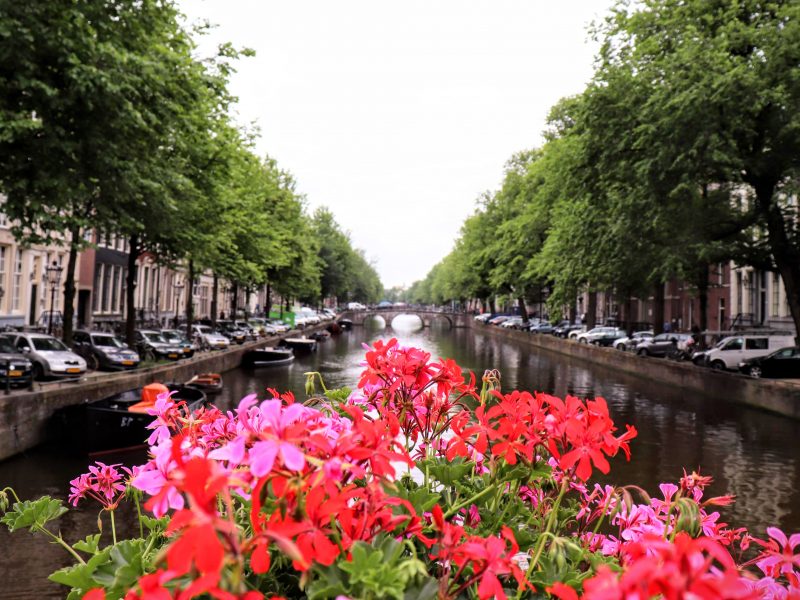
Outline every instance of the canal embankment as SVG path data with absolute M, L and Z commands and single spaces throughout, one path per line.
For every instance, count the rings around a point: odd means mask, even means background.
M 278 336 L 272 336 L 222 350 L 200 353 L 188 359 L 125 372 L 97 374 L 76 382 L 35 383 L 32 390 L 16 391 L 8 395 L 0 395 L 0 460 L 7 458 L 46 442 L 51 436 L 51 417 L 57 411 L 64 408 L 94 401 L 128 390 L 142 387 L 152 382 L 185 382 L 198 373 L 211 372 L 223 373 L 239 367 L 242 363 L 242 357 L 248 351 L 278 344 L 284 338 L 296 336 L 299 332 L 294 331 Z M 325 328 L 326 323 L 305 329 L 304 334 Z
M 623 373 L 651 381 L 660 382 L 693 394 L 700 394 L 709 402 L 732 402 L 768 411 L 800 420 L 800 385 L 794 382 L 753 378 L 736 373 L 715 371 L 685 362 L 678 362 L 660 358 L 644 357 L 611 348 L 593 346 L 552 336 L 502 328 L 473 321 L 470 326 L 483 334 L 512 340 L 521 345 L 562 355 L 576 360 L 601 366 L 611 371 Z

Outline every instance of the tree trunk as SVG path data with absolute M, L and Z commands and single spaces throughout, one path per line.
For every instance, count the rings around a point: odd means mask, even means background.
M 663 283 L 660 282 L 654 285 L 653 308 L 653 323 L 654 333 L 657 335 L 664 332 L 665 304 L 665 292 Z
M 238 283 L 234 283 L 232 293 L 231 303 L 230 318 L 235 319 L 236 318 L 238 302 L 238 297 L 239 287 Z
M 596 325 L 597 299 L 597 291 L 590 291 L 588 294 L 588 298 L 586 316 L 586 324 L 587 330 L 593 329 Z
M 71 231 L 71 237 L 68 257 L 67 268 L 64 290 L 64 301 L 62 338 L 64 342 L 68 347 L 72 346 L 73 331 L 74 301 L 76 289 L 75 280 L 75 273 L 77 264 L 78 246 L 80 242 L 80 227 L 74 227 Z M 53 308 L 51 305 L 51 312 Z
M 217 321 L 218 305 L 218 289 L 219 281 L 216 272 L 213 276 L 212 293 L 211 310 L 211 314 L 210 316 L 213 326 L 216 326 Z
M 132 234 L 129 239 L 129 251 L 126 276 L 126 319 L 125 336 L 126 342 L 130 347 L 134 347 L 135 343 L 136 316 L 135 309 L 135 286 L 137 278 L 137 260 L 139 252 L 139 238 L 137 234 Z
M 264 310 L 265 316 L 267 319 L 270 317 L 271 307 L 271 284 L 268 280 L 267 284 Z
M 706 331 L 708 327 L 708 299 L 709 277 L 709 266 L 704 264 L 698 273 L 698 289 L 699 315 L 699 327 L 701 331 Z M 689 329 L 693 329 L 696 323 L 689 323 Z
M 786 222 L 780 207 L 773 199 L 775 183 L 765 183 L 755 186 L 757 200 L 760 212 L 766 217 L 770 248 L 773 259 L 783 281 L 789 308 L 795 327 L 795 343 L 800 345 L 800 253 L 789 237 L 786 228 Z
M 624 307 L 624 325 L 625 329 L 628 333 L 628 335 L 632 335 L 633 331 L 633 321 L 632 317 L 633 303 L 633 297 L 629 292 L 626 296 L 626 299 Z
M 491 296 L 489 300 L 489 304 L 491 312 L 492 315 L 497 314 L 496 301 L 495 296 Z
M 186 317 L 187 323 L 186 325 L 187 335 L 191 336 L 191 333 L 194 319 L 193 304 L 193 290 L 195 274 L 194 271 L 194 263 L 192 259 L 188 259 L 188 268 L 186 284 Z
M 524 298 L 521 294 L 518 298 L 520 313 L 522 317 L 523 323 L 528 323 L 528 314 L 527 309 Z

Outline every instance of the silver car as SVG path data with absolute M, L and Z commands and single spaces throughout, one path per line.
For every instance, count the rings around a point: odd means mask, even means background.
M 87 363 L 82 357 L 72 351 L 60 340 L 50 335 L 35 333 L 23 333 L 15 334 L 4 334 L 15 345 L 16 349 L 26 356 L 33 364 L 33 379 L 40 379 L 48 377 L 65 378 L 76 378 L 82 376 L 87 371 Z

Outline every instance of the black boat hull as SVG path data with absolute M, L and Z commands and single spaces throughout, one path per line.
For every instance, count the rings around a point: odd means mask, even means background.
M 128 408 L 141 400 L 141 388 L 120 393 L 105 399 L 82 405 L 70 407 L 59 414 L 59 420 L 68 435 L 68 440 L 73 450 L 83 453 L 99 453 L 110 451 L 145 447 L 153 430 L 146 428 L 155 418 L 147 413 L 129 411 Z M 190 413 L 206 404 L 206 394 L 199 389 L 178 385 L 169 385 L 170 391 L 177 391 L 172 397 L 174 401 L 184 400 Z
M 274 349 L 266 348 L 247 352 L 243 357 L 242 362 L 243 366 L 254 368 L 282 366 L 290 364 L 294 361 L 294 352 L 290 349 Z

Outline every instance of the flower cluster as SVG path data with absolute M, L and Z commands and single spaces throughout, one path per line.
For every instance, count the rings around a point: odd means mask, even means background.
M 609 473 L 611 456 L 630 455 L 630 443 L 637 431 L 629 425 L 619 432 L 602 397 L 590 400 L 517 391 L 501 393 L 499 373 L 487 372 L 480 392 L 452 360 L 432 361 L 429 353 L 390 341 L 369 346 L 357 393 L 329 392 L 300 404 L 292 394 L 270 390 L 267 400 L 246 396 L 232 412 L 210 406 L 189 414 L 166 393 L 153 405 L 149 461 L 131 471 L 98 462 L 71 483 L 70 502 L 92 497 L 112 514 L 128 485 L 157 519 L 145 520 L 150 533 L 113 555 L 85 541 L 73 548 L 50 534 L 80 560 L 77 576 L 59 575 L 89 599 L 159 600 L 210 597 L 226 600 L 247 600 L 310 597 L 333 600 L 410 597 L 445 600 L 538 597 L 599 600 L 758 598 L 800 599 L 800 537 L 771 527 L 765 540 L 722 523 L 715 508 L 733 503 L 732 496 L 704 497 L 712 478 L 694 472 L 660 487 L 660 496 L 634 502 L 630 489 L 588 483 L 594 472 Z M 2 520 L 7 524 L 32 523 L 45 532 L 37 517 L 61 514 L 47 503 L 35 510 L 19 502 Z M 101 573 L 116 568 L 114 561 L 137 552 L 139 557 L 112 579 Z M 76 551 L 95 553 L 92 561 L 82 562 Z
M 89 467 L 89 471 L 70 481 L 70 492 L 68 499 L 75 507 L 83 498 L 91 498 L 97 501 L 107 510 L 112 510 L 116 508 L 123 496 L 126 486 L 124 482 L 128 476 L 130 476 L 135 472 L 119 464 L 107 465 L 99 461 Z M 122 472 L 116 469 L 122 466 Z

